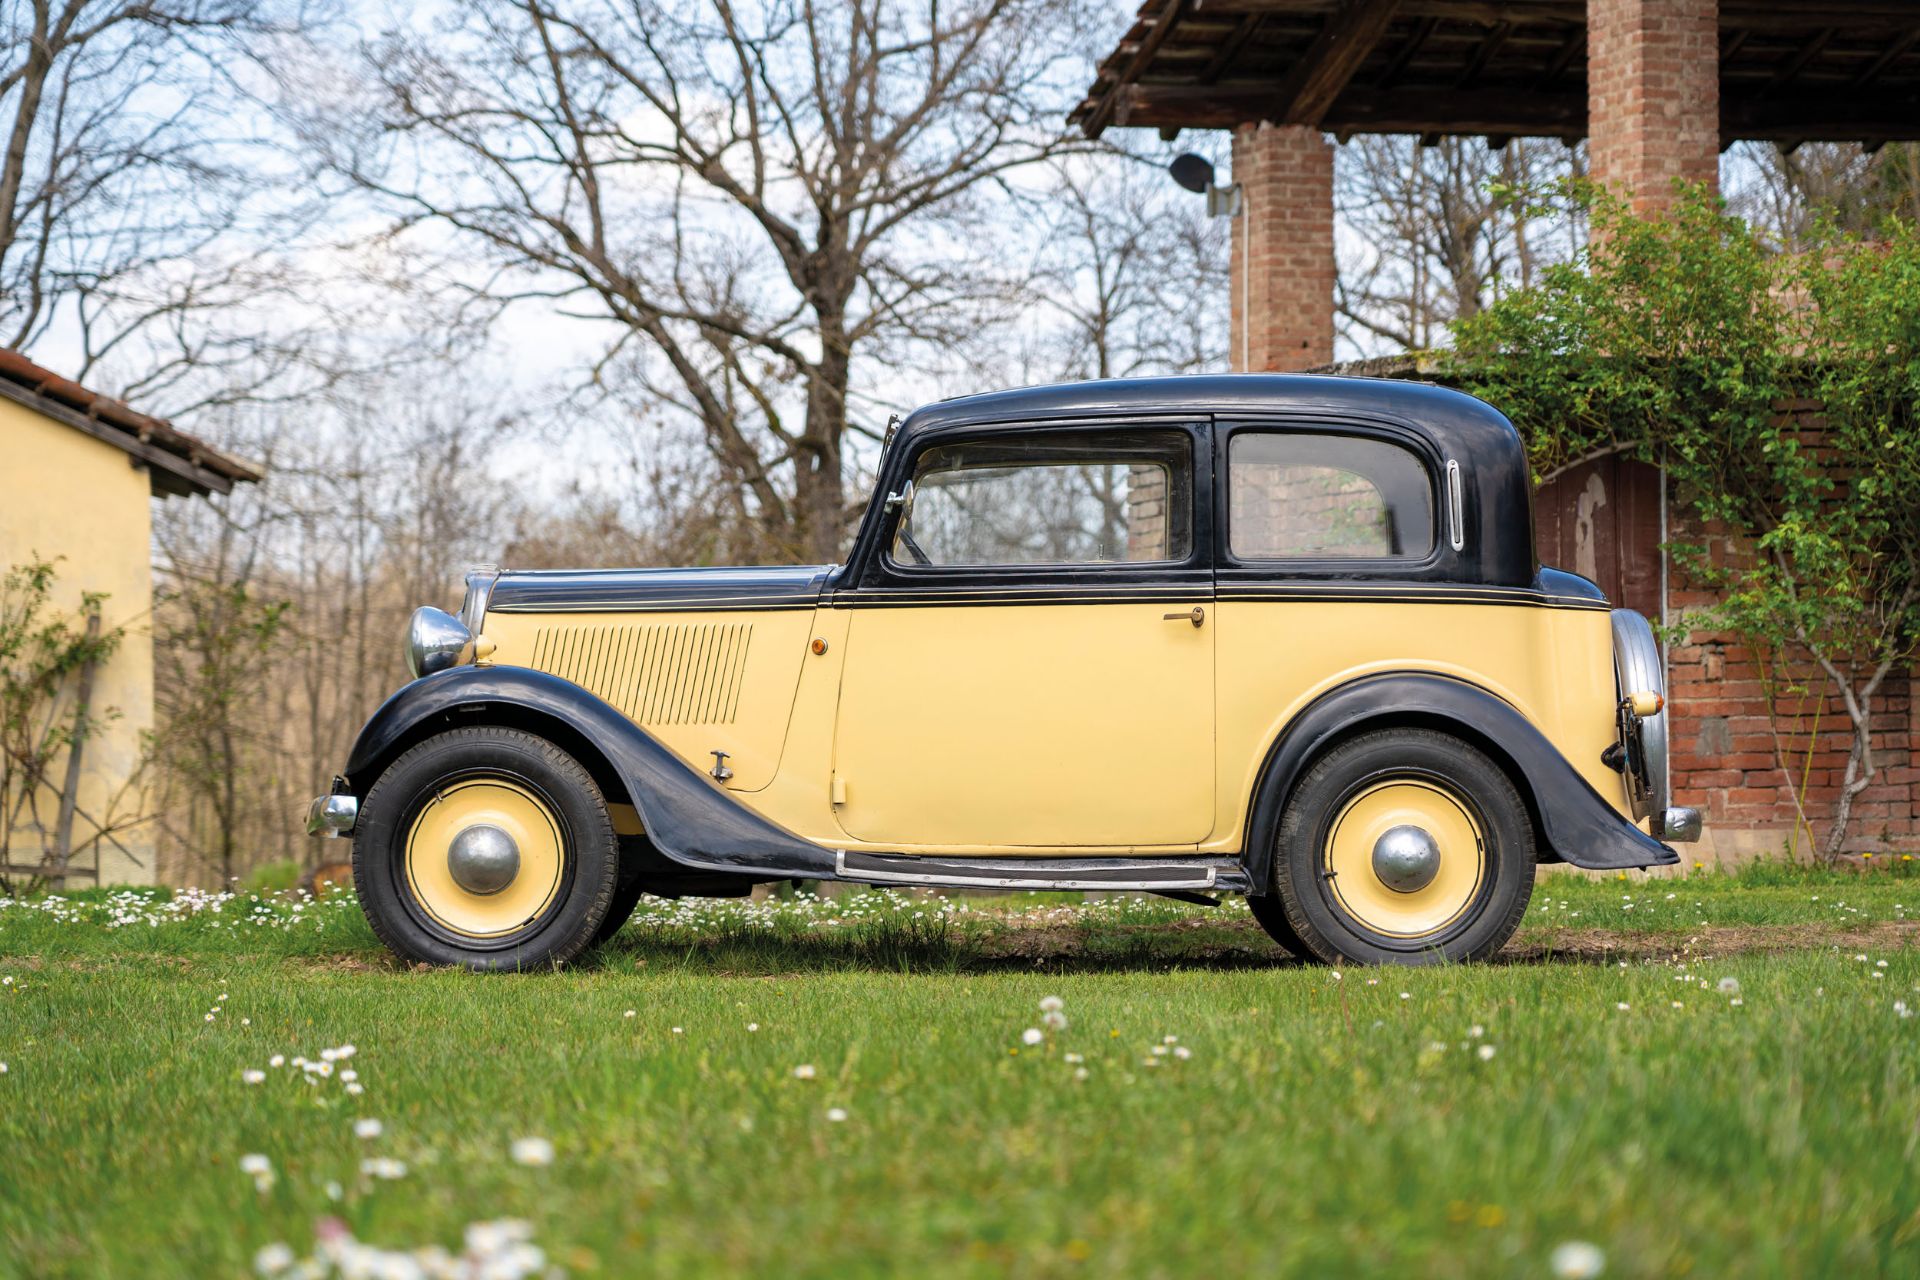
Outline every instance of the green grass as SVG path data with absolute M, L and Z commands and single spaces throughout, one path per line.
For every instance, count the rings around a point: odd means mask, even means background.
M 250 1275 L 256 1250 L 281 1240 L 305 1257 L 325 1217 L 381 1248 L 455 1247 L 469 1222 L 523 1218 L 549 1263 L 575 1275 L 1295 1275 L 1544 1276 L 1556 1245 L 1585 1239 L 1605 1250 L 1608 1276 L 1920 1274 L 1920 1016 L 1919 952 L 1920 879 L 1894 872 L 1845 876 L 1773 869 L 1672 880 L 1546 877 L 1508 963 L 1439 970 L 1325 970 L 1280 959 L 1235 902 L 1217 912 L 1158 901 L 1007 898 L 954 902 L 865 893 L 823 902 L 649 904 L 613 945 L 572 971 L 505 978 L 403 970 L 382 952 L 349 901 L 310 906 L 101 894 L 1 907 L 0 1276 Z M 351 1043 L 357 1051 L 319 1085 L 269 1061 Z M 1061 996 L 1070 1025 L 1033 1047 L 1021 1042 L 1045 995 Z M 528 1135 L 552 1140 L 550 1167 L 514 1163 L 509 1144 Z M 270 1157 L 274 1181 L 262 1192 L 238 1165 L 249 1152 Z M 404 1161 L 403 1178 L 362 1176 L 365 1157 Z M 354 1136 L 358 1118 L 383 1121 L 378 1139 Z

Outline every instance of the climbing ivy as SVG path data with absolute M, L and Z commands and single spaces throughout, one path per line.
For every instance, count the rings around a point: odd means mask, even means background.
M 1731 630 L 1768 664 L 1770 687 L 1822 682 L 1853 730 L 1844 771 L 1831 781 L 1835 813 L 1821 852 L 1832 859 L 1846 843 L 1853 802 L 1877 777 L 1876 735 L 1885 731 L 1873 702 L 1892 673 L 1910 668 L 1920 637 L 1920 240 L 1912 227 L 1894 222 L 1867 241 L 1828 226 L 1818 229 L 1807 253 L 1780 255 L 1704 190 L 1683 188 L 1671 213 L 1641 218 L 1611 193 L 1587 187 L 1569 193 L 1590 209 L 1594 236 L 1586 253 L 1456 325 L 1454 350 L 1442 358 L 1447 379 L 1503 408 L 1523 433 L 1537 482 L 1590 458 L 1617 452 L 1666 467 L 1677 498 L 1697 511 L 1712 544 L 1669 547 L 1690 576 L 1717 592 L 1720 603 L 1679 620 L 1676 631 Z M 1811 401 L 1818 413 L 1791 412 Z

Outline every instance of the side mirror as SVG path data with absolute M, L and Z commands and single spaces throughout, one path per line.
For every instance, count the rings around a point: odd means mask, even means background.
M 903 509 L 910 510 L 914 495 L 914 484 L 910 478 L 899 491 L 888 494 L 885 500 L 883 509 L 884 513 L 889 514 Z

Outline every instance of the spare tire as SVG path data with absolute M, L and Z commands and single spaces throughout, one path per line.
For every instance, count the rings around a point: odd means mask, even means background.
M 1664 658 L 1647 617 L 1632 609 L 1611 610 L 1617 698 L 1623 700 L 1631 693 L 1655 693 L 1661 700 L 1661 708 L 1651 716 L 1636 717 L 1638 742 L 1621 742 L 1627 754 L 1622 781 L 1634 818 L 1653 818 L 1656 837 L 1662 833 L 1657 828 L 1671 802 L 1669 767 L 1669 741 Z M 1624 713 L 1621 718 L 1623 735 L 1630 731 L 1631 720 Z

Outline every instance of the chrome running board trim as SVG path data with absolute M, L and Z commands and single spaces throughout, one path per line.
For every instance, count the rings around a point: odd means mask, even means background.
M 1055 891 L 1060 890 L 1129 891 L 1201 890 L 1214 888 L 1219 881 L 1218 866 L 1158 863 L 1088 866 L 1084 860 L 1070 860 L 1054 874 L 1046 874 L 1047 868 L 1037 859 L 1022 865 L 1003 860 L 972 865 L 944 858 L 894 858 L 835 850 L 836 875 L 842 879 L 879 884 L 899 884 L 938 887 Z

